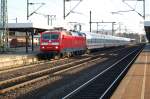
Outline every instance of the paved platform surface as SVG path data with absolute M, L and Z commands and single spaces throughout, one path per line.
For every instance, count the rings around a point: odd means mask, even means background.
M 28 53 L 26 53 L 26 47 L 10 48 L 9 51 L 4 52 L 0 52 L 0 57 L 2 57 L 6 55 L 23 55 L 34 54 L 40 52 L 40 50 L 39 46 L 35 46 L 33 52 L 30 46 L 28 49 Z
M 24 65 L 37 61 L 37 59 L 36 54 L 40 52 L 39 50 L 39 46 L 37 46 L 33 49 L 35 50 L 33 52 L 30 47 L 28 50 L 28 53 L 26 53 L 26 49 L 27 48 L 23 47 L 12 49 L 10 51 L 2 53 L 0 53 L 0 70 L 7 68 L 15 67 L 17 66 Z
M 112 96 L 111 99 L 150 99 L 150 44 L 147 44 L 144 49 L 140 54 L 135 62 L 130 69 L 127 74 L 121 82 Z

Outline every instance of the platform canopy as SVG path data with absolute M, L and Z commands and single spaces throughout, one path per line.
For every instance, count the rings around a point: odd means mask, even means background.
M 144 26 L 146 34 L 146 36 L 150 44 L 150 21 L 144 21 Z
M 150 21 L 144 21 L 144 26 L 150 26 Z
M 40 32 L 45 31 L 51 29 L 52 29 L 52 27 L 47 25 L 43 25 L 30 23 L 8 23 L 8 27 L 9 31 L 13 31 L 24 32 L 34 32 L 32 31 L 36 32 Z
M 29 34 L 27 33 L 30 33 L 32 38 L 31 42 L 32 40 L 32 52 L 34 49 L 34 45 L 33 44 L 34 40 L 33 37 L 34 39 L 34 34 L 38 33 L 52 29 L 53 28 L 47 25 L 36 24 L 30 23 L 8 23 L 8 29 L 9 31 L 20 32 L 21 33 L 26 32 L 26 36 Z M 28 53 L 28 37 L 26 37 L 26 49 L 26 53 Z

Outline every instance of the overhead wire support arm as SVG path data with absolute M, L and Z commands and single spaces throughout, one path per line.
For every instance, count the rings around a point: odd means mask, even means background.
M 35 12 L 36 14 L 36 10 L 37 12 L 44 4 L 45 6 L 45 3 L 29 3 L 29 0 L 27 0 L 27 21 L 31 15 L 32 16 Z M 35 4 L 40 4 L 40 5 L 37 9 L 31 13 L 29 11 L 29 5 L 34 5 Z
M 70 13 L 74 13 L 74 11 L 73 10 L 80 4 L 82 0 L 65 0 L 63 1 L 64 9 L 64 20 Z M 71 1 L 69 2 L 74 1 L 80 1 L 69 11 L 66 15 L 66 3 L 64 2 L 68 2 Z
M 128 7 L 132 9 L 132 11 L 134 11 L 140 15 L 141 16 L 143 15 L 141 14 L 134 9 L 136 8 L 132 8 L 128 3 L 124 2 Z M 122 12 L 123 12 L 123 11 L 122 10 Z M 128 12 L 128 11 L 127 10 L 127 12 Z
M 35 11 L 34 11 L 28 15 L 28 17 L 32 16 L 35 12 L 36 14 L 36 10 L 37 11 L 44 5 L 39 6 Z
M 123 2 L 124 3 L 130 8 L 134 10 L 134 12 L 135 12 L 142 17 L 143 17 L 144 20 L 145 18 L 145 0 L 122 0 Z M 127 3 L 124 1 L 143 1 L 143 15 L 137 11 L 133 8 Z
M 118 14 L 124 12 L 136 11 L 133 9 L 131 10 L 125 10 L 121 11 L 111 12 L 113 14 Z
M 71 12 L 69 12 L 64 16 L 67 17 L 72 11 L 73 13 L 73 10 L 82 2 L 80 1 L 69 11 Z

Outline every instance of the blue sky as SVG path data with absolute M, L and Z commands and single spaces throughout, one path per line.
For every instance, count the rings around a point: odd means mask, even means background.
M 53 26 L 64 26 L 68 28 L 70 27 L 70 24 L 67 22 L 80 22 L 83 24 L 83 28 L 84 30 L 88 30 L 89 26 L 89 12 L 91 9 L 92 13 L 92 20 L 95 21 L 114 21 L 118 23 L 120 22 L 124 25 L 121 27 L 127 27 L 129 30 L 134 31 L 141 31 L 142 33 L 142 24 L 139 23 L 143 21 L 143 20 L 137 13 L 133 12 L 124 13 L 112 15 L 111 13 L 112 11 L 125 10 L 130 10 L 130 8 L 121 1 L 123 0 L 83 0 L 80 4 L 74 11 L 77 12 L 75 15 L 75 13 L 71 13 L 66 19 L 65 21 L 63 18 L 63 0 L 28 0 L 31 2 L 41 3 L 46 3 L 46 5 L 45 5 L 36 12 L 44 14 L 56 15 L 56 20 L 52 22 L 54 23 Z M 27 22 L 26 17 L 26 0 L 8 0 L 8 16 L 9 22 L 15 22 L 14 18 L 15 19 L 17 16 L 18 22 Z M 33 14 L 29 19 L 29 21 L 38 24 L 47 24 L 47 18 L 43 16 L 35 14 Z M 136 8 L 138 12 L 142 13 L 142 7 L 141 2 L 126 2 L 129 4 L 133 7 L 135 7 L 135 5 L 137 5 Z M 71 2 L 66 3 L 67 7 L 66 8 L 66 12 L 68 9 L 68 11 L 78 2 L 73 1 Z M 30 7 L 30 13 L 36 9 L 39 5 L 33 5 L 31 6 Z M 148 6 L 150 4 L 146 2 L 146 6 Z M 78 13 L 82 13 L 80 14 L 76 14 Z M 105 28 L 109 27 L 110 26 L 106 26 L 107 27 Z M 106 27 L 104 26 L 102 26 L 102 27 Z M 145 0 L 147 1 L 149 0 Z

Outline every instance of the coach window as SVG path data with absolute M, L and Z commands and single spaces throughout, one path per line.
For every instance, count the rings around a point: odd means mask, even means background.
M 89 45 L 90 42 L 90 39 L 87 40 Z

